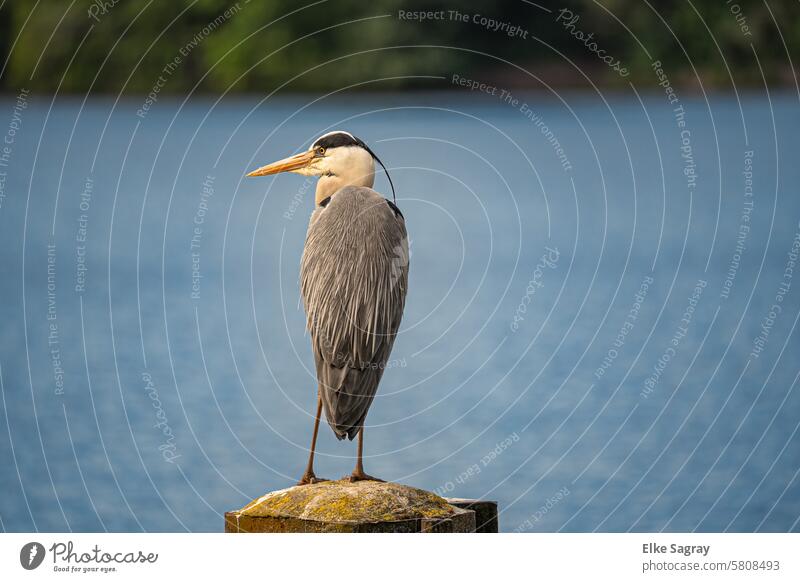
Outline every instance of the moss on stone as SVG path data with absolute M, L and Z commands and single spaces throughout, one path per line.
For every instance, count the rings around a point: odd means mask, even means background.
M 252 517 L 284 517 L 338 524 L 390 522 L 424 518 L 431 519 L 441 519 L 450 517 L 461 511 L 448 504 L 446 500 L 430 492 L 399 484 L 368 481 L 352 483 L 347 480 L 323 482 L 311 485 L 298 486 L 270 493 L 250 503 L 234 514 Z

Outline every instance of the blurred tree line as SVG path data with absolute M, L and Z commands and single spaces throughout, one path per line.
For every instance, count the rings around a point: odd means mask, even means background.
M 793 82 L 789 60 L 773 20 L 773 14 L 793 58 L 800 43 L 800 6 L 793 0 L 736 0 L 663 0 L 646 3 L 641 0 L 569 0 L 534 3 L 550 10 L 550 14 L 525 0 L 446 2 L 439 0 L 224 0 L 7 0 L 0 5 L 0 57 L 5 65 L 0 81 L 0 91 L 11 92 L 22 86 L 33 90 L 71 92 L 149 93 L 160 83 L 159 93 L 185 92 L 195 87 L 202 92 L 268 92 L 284 85 L 282 91 L 325 91 L 352 85 L 368 90 L 451 87 L 420 76 L 460 74 L 510 87 L 538 87 L 534 79 L 498 58 L 514 63 L 556 86 L 588 86 L 578 67 L 598 85 L 625 85 L 629 82 L 656 83 L 644 46 L 653 58 L 661 61 L 676 86 L 695 83 L 695 69 L 705 85 L 730 88 L 729 68 L 737 84 L 761 85 L 760 66 L 771 85 Z M 575 30 L 593 34 L 593 42 L 626 65 L 631 75 L 623 80 L 574 36 Z M 526 39 L 471 21 L 475 14 L 525 30 Z M 398 18 L 398 11 L 444 11 L 444 19 L 422 21 Z M 555 20 L 563 7 L 579 17 L 570 30 Z M 451 20 L 447 10 L 458 10 L 471 18 L 467 22 Z

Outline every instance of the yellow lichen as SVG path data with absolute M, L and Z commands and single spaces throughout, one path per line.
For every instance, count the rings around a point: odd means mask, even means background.
M 364 481 L 353 483 L 342 480 L 295 487 L 267 495 L 250 503 L 241 510 L 241 515 L 258 516 L 288 517 L 332 523 L 364 523 L 387 522 L 423 518 L 447 518 L 459 511 L 443 499 L 429 492 L 399 484 Z

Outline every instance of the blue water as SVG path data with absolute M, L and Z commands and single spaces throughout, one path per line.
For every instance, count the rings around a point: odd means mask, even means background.
M 680 96 L 684 117 L 662 95 L 524 94 L 516 106 L 485 95 L 465 97 L 444 94 L 326 99 L 162 99 L 141 117 L 139 99 L 28 97 L 24 110 L 12 99 L 0 100 L 0 132 L 11 139 L 0 199 L 0 368 L 3 413 L 0 417 L 0 524 L 4 530 L 221 531 L 222 513 L 297 480 L 304 468 L 315 399 L 313 367 L 298 290 L 298 268 L 315 186 L 299 175 L 245 180 L 246 171 L 308 146 L 313 137 L 334 128 L 346 128 L 367 141 L 390 168 L 411 238 L 410 288 L 401 332 L 367 423 L 365 466 L 372 474 L 453 496 L 497 499 L 503 531 L 784 531 L 800 529 L 800 401 L 797 322 L 800 315 L 800 271 L 791 259 L 800 226 L 800 101 L 794 93 Z M 336 478 L 351 472 L 355 450 L 322 427 L 316 474 Z M 388 195 L 387 179 L 378 177 L 376 188 Z

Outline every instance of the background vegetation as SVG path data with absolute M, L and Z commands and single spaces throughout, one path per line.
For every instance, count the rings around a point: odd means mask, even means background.
M 286 83 L 282 91 L 324 91 L 381 77 L 416 76 L 362 85 L 367 90 L 451 87 L 418 76 L 460 74 L 513 87 L 537 87 L 537 80 L 481 52 L 510 61 L 556 86 L 588 86 L 583 70 L 594 83 L 610 86 L 637 82 L 654 83 L 649 59 L 639 43 L 664 63 L 675 85 L 696 85 L 698 75 L 706 86 L 731 88 L 730 68 L 736 84 L 762 85 L 759 63 L 770 85 L 794 83 L 790 64 L 781 34 L 793 57 L 800 43 L 800 12 L 797 1 L 702 0 L 566 0 L 556 3 L 539 2 L 555 12 L 550 14 L 523 0 L 456 2 L 405 0 L 322 0 L 312 6 L 290 0 L 149 0 L 38 0 L 0 0 L 0 58 L 6 65 L 0 78 L 1 91 L 12 92 L 23 86 L 34 90 L 70 92 L 149 93 L 166 65 L 195 40 L 195 44 L 165 78 L 160 90 L 165 93 L 185 92 L 194 88 L 203 92 L 268 92 Z M 448 10 L 453 8 L 516 25 L 529 32 L 528 39 L 514 38 L 470 22 L 438 21 L 422 23 L 397 19 L 398 10 Z M 555 21 L 554 13 L 563 6 L 581 16 L 576 28 L 593 33 L 598 45 L 627 65 L 632 75 L 622 80 Z M 733 12 L 738 9 L 751 34 L 745 36 Z M 219 18 L 228 10 L 235 12 L 228 18 Z M 322 64 L 336 58 L 335 66 Z M 419 48 L 386 48 L 415 45 Z

